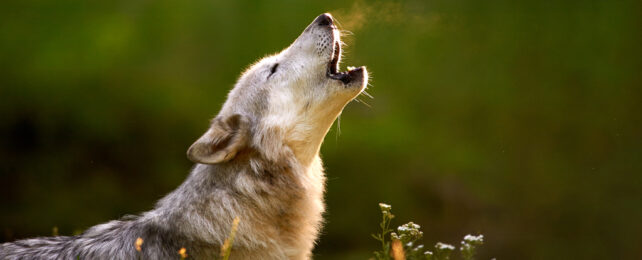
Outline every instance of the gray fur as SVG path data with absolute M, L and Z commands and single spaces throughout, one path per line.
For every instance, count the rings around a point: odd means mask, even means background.
M 178 189 L 159 201 L 155 209 L 140 216 L 132 216 L 92 227 L 80 235 L 69 237 L 52 237 L 28 239 L 0 245 L 0 259 L 78 259 L 162 259 L 177 259 L 179 248 L 185 248 L 190 256 L 200 259 L 207 258 L 212 259 L 219 253 L 219 248 L 230 229 L 233 217 L 229 212 L 234 212 L 244 218 L 252 215 L 244 215 L 244 208 L 258 206 L 260 198 L 251 198 L 258 193 L 265 193 L 266 198 L 276 189 L 282 190 L 290 187 L 289 180 L 276 176 L 282 166 L 268 165 L 260 165 L 257 172 L 249 167 L 249 157 L 224 165 L 197 165 L 186 180 Z M 242 177 L 258 181 L 272 183 L 264 186 L 264 190 L 249 192 L 235 185 Z M 235 245 L 259 248 L 269 246 L 270 241 L 259 242 L 250 240 L 239 230 Z M 135 241 L 140 236 L 144 241 L 141 252 L 135 251 Z M 280 210 L 288 210 L 287 205 L 275 205 Z M 284 214 L 279 212 L 271 214 Z
M 328 75 L 330 60 L 338 61 L 340 53 L 340 36 L 328 13 L 315 20 L 292 45 L 280 53 L 263 59 L 244 72 L 209 128 L 188 150 L 188 158 L 197 163 L 185 181 L 175 190 L 159 201 L 152 211 L 95 226 L 77 236 L 46 237 L 22 240 L 0 245 L 0 259 L 177 259 L 179 249 L 184 248 L 191 259 L 215 259 L 229 233 L 234 218 L 239 216 L 240 222 L 231 253 L 231 259 L 309 259 L 321 226 L 325 179 L 319 154 L 319 149 L 325 135 L 345 105 L 361 92 L 367 83 L 367 73 L 363 67 L 350 72 L 350 81 L 342 81 L 331 78 L 349 74 Z M 143 239 L 141 250 L 136 250 L 135 242 L 139 237 Z M 272 70 L 277 62 L 279 68 Z

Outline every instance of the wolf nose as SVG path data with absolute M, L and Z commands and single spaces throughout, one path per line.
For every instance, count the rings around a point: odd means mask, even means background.
M 329 26 L 333 24 L 333 21 L 332 16 L 328 13 L 324 13 L 317 17 L 314 22 L 320 26 Z

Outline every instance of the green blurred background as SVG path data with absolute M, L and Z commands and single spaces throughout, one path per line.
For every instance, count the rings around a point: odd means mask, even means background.
M 466 233 L 484 233 L 487 242 L 480 252 L 481 259 L 642 259 L 642 52 L 642 5 L 641 1 L 503 1 L 443 0 L 386 2 L 312 1 L 257 2 L 253 1 L 28 1 L 3 1 L 0 16 L 0 242 L 50 233 L 54 226 L 67 235 L 108 220 L 151 209 L 155 201 L 179 185 L 192 165 L 185 157 L 186 148 L 206 129 L 209 119 L 215 115 L 241 71 L 258 58 L 285 48 L 320 13 L 330 11 L 355 35 L 345 38 L 349 44 L 343 65 L 367 65 L 373 76 L 369 92 L 375 98 L 359 97 L 371 107 L 353 101 L 342 114 L 340 135 L 334 125 L 321 151 L 328 171 L 327 222 L 315 252 L 317 259 L 366 259 L 379 245 L 369 235 L 377 231 L 380 215 L 377 202 L 392 203 L 396 226 L 412 220 L 422 225 L 426 245 L 441 241 L 456 244 Z

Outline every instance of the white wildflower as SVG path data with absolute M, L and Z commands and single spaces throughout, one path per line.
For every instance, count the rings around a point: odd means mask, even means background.
M 449 244 L 445 244 L 445 243 L 438 242 L 435 246 L 435 248 L 442 250 L 454 250 L 455 248 L 455 247 Z
M 464 237 L 464 241 L 468 242 L 469 243 L 482 243 L 483 241 L 483 235 L 474 236 L 469 234 Z
M 388 212 L 391 210 L 391 205 L 383 203 L 379 203 L 379 208 L 380 206 L 381 211 Z

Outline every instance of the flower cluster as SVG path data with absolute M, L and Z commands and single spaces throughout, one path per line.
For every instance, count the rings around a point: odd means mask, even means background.
M 483 235 L 474 236 L 469 234 L 464 237 L 463 241 L 461 241 L 461 245 L 460 250 L 464 259 L 468 260 L 472 260 L 474 256 L 477 247 L 483 244 Z
M 394 239 L 400 240 L 405 244 L 410 243 L 408 242 L 413 242 L 419 239 L 423 236 L 423 232 L 419 230 L 421 226 L 412 222 L 408 223 L 398 227 L 397 229 L 397 233 L 393 232 L 390 236 Z
M 462 241 L 462 243 L 467 242 L 465 243 L 477 244 L 481 245 L 483 242 L 483 235 L 474 236 L 469 234 L 464 237 L 464 241 Z
M 400 226 L 395 230 L 389 227 L 394 216 L 391 212 L 391 206 L 380 202 L 379 207 L 382 214 L 382 221 L 380 224 L 381 232 L 371 236 L 381 243 L 381 250 L 374 252 L 375 257 L 372 259 L 381 260 L 403 259 L 412 260 L 449 260 L 452 253 L 456 250 L 456 246 L 440 242 L 436 243 L 432 251 L 424 249 L 424 245 L 420 244 L 415 246 L 415 242 L 423 237 L 423 233 L 420 229 L 420 225 L 410 222 Z M 483 244 L 483 235 L 466 235 L 461 242 L 461 255 L 464 260 L 472 260 L 478 245 Z
M 379 206 L 382 213 L 385 217 L 393 218 L 394 217 L 391 213 L 391 205 L 390 205 L 383 203 L 379 203 Z

